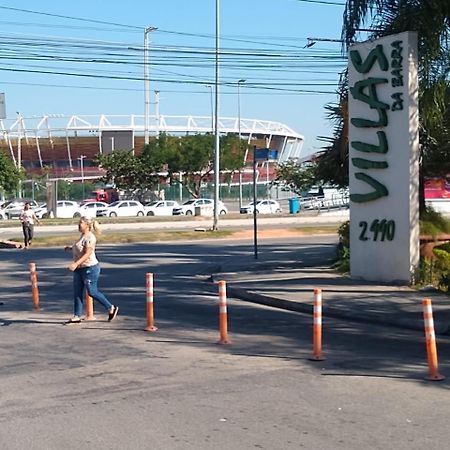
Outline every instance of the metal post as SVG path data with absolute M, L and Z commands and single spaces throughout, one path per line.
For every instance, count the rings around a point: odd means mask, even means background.
M 20 170 L 22 167 L 22 151 L 21 147 L 22 131 L 22 118 L 21 114 L 17 111 L 18 117 L 18 131 L 17 162 L 17 168 Z M 19 182 L 19 186 L 18 197 L 22 199 L 22 181 L 20 178 Z
M 85 195 L 84 176 L 84 167 L 83 160 L 87 157 L 84 155 L 79 155 L 81 156 L 77 158 L 80 162 L 81 175 L 82 187 L 82 200 L 84 200 Z
M 149 123 L 150 101 L 150 97 L 149 86 L 150 82 L 149 77 L 149 44 L 148 33 L 149 33 L 158 29 L 154 27 L 146 27 L 144 30 L 144 96 L 145 100 L 144 117 L 144 141 L 146 145 L 149 143 Z
M 254 239 L 254 258 L 258 260 L 258 254 L 257 233 L 257 213 L 256 206 L 257 200 L 256 177 L 256 146 L 254 146 L 253 151 L 253 217 Z
M 211 114 L 210 112 L 211 120 L 211 133 L 214 133 L 214 108 L 213 97 L 213 93 L 212 86 L 210 85 L 206 85 L 205 87 L 209 88 L 210 92 L 210 108 Z
M 159 134 L 160 114 L 159 107 L 159 91 L 157 90 L 155 90 L 155 107 L 156 135 L 158 138 Z
M 239 152 L 240 154 L 241 140 L 241 114 L 240 93 L 240 87 L 241 83 L 245 83 L 246 79 L 240 79 L 237 83 L 238 105 L 238 125 L 239 147 Z M 239 209 L 243 208 L 242 207 L 242 171 L 240 167 L 239 172 Z
M 213 231 L 218 231 L 219 201 L 219 186 L 220 178 L 219 174 L 220 166 L 220 151 L 219 128 L 218 124 L 219 108 L 219 45 L 220 23 L 219 17 L 220 15 L 220 1 L 216 0 L 216 24 L 215 47 L 215 98 L 214 125 L 215 137 L 214 160 L 214 210 Z

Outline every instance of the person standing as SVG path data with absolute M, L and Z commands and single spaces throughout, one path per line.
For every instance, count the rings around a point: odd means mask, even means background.
M 24 203 L 24 208 L 19 218 L 22 224 L 22 228 L 24 237 L 24 248 L 28 249 L 32 242 L 34 235 L 34 224 L 40 224 L 39 220 L 36 216 L 33 210 L 32 210 L 29 202 Z
M 83 308 L 84 296 L 84 289 L 95 300 L 102 304 L 108 312 L 108 322 L 116 318 L 119 308 L 111 303 L 103 293 L 98 288 L 98 281 L 100 273 L 100 266 L 95 251 L 97 239 L 96 237 L 100 232 L 99 226 L 97 222 L 86 217 L 81 217 L 78 224 L 78 229 L 81 234 L 79 239 L 71 246 L 64 247 L 66 251 L 72 250 L 73 256 L 73 262 L 67 267 L 73 274 L 74 314 L 65 324 L 70 324 L 81 323 L 81 316 Z

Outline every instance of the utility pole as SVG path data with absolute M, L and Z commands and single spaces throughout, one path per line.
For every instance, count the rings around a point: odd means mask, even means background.
M 77 158 L 80 162 L 81 175 L 82 187 L 82 200 L 86 199 L 85 198 L 85 194 L 84 175 L 84 164 L 83 162 L 86 157 L 85 155 L 79 155 L 81 156 Z
M 238 105 L 238 125 L 239 147 L 239 151 L 240 153 L 241 141 L 241 113 L 240 92 L 240 86 L 241 84 L 246 82 L 246 80 L 244 79 L 240 79 L 237 83 Z M 242 205 L 242 171 L 243 170 L 239 169 L 239 209 L 241 209 Z
M 146 27 L 144 30 L 144 96 L 145 100 L 144 119 L 144 141 L 146 145 L 149 143 L 149 124 L 150 102 L 150 97 L 149 86 L 150 82 L 149 77 L 149 41 L 148 34 L 158 29 L 154 27 Z
M 216 27 L 215 38 L 215 100 L 214 123 L 215 140 L 214 157 L 214 210 L 213 231 L 218 231 L 219 204 L 219 193 L 220 173 L 219 175 L 220 167 L 220 152 L 219 125 L 218 121 L 219 113 L 219 52 L 220 19 L 220 0 L 215 1 L 216 6 L 215 23 Z
M 212 85 L 205 85 L 206 88 L 209 88 L 210 92 L 210 108 L 211 114 L 210 112 L 211 120 L 211 133 L 214 133 L 214 109 L 213 98 L 213 94 Z
M 22 167 L 22 149 L 21 145 L 22 135 L 22 129 L 23 121 L 22 116 L 20 112 L 16 112 L 17 116 L 18 141 L 17 148 L 17 168 L 20 170 Z M 19 180 L 19 198 L 22 198 L 23 193 L 22 190 L 22 180 Z
M 160 106 L 159 91 L 157 90 L 154 91 L 155 95 L 155 110 L 156 132 L 156 136 L 159 137 L 160 116 L 160 113 L 159 104 Z

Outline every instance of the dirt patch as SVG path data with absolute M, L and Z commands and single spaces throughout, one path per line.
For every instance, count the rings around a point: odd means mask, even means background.
M 305 233 L 296 230 L 288 229 L 266 229 L 262 230 L 258 230 L 257 234 L 258 238 L 278 238 L 298 236 L 304 235 Z M 253 237 L 253 228 L 248 230 L 244 230 L 233 233 L 232 237 L 238 239 L 247 239 Z

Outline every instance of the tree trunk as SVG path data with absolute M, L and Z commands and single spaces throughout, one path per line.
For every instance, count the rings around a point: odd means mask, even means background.
M 419 217 L 422 217 L 424 214 L 426 209 L 425 200 L 425 194 L 424 190 L 425 184 L 425 178 L 423 175 L 422 171 L 419 171 Z

